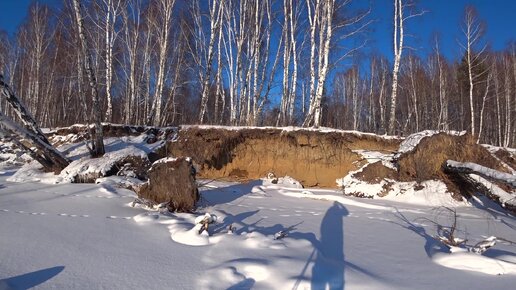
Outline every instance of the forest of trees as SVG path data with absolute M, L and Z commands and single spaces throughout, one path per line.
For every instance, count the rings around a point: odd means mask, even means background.
M 0 73 L 41 126 L 50 127 L 93 122 L 95 114 L 101 113 L 102 122 L 171 126 L 182 124 L 208 124 L 270 126 L 322 126 L 371 132 L 405 135 L 427 129 L 450 130 L 468 130 L 482 143 L 514 147 L 516 143 L 516 43 L 509 43 L 503 51 L 491 51 L 483 33 L 485 28 L 474 7 L 466 7 L 460 24 L 463 34 L 456 36 L 462 57 L 455 61 L 444 58 L 438 37 L 428 41 L 434 49 L 425 57 L 403 45 L 404 31 L 413 24 L 411 18 L 424 16 L 410 0 L 393 0 L 393 54 L 389 57 L 375 53 L 365 53 L 372 19 L 369 10 L 352 6 L 349 0 L 82 0 L 84 34 L 98 88 L 96 92 L 90 91 L 88 75 L 84 67 L 84 55 L 72 0 L 64 0 L 62 6 L 56 9 L 35 2 L 30 6 L 27 18 L 12 37 L 0 31 Z M 14 114 L 4 99 L 0 99 L 1 112 L 11 118 Z M 99 98 L 101 110 L 94 110 L 94 93 Z

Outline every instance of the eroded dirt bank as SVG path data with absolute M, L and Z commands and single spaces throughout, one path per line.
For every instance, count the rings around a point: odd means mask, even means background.
M 351 150 L 367 150 L 387 152 L 397 151 L 401 139 L 384 138 L 373 135 L 340 131 L 325 132 L 306 130 L 288 130 L 269 128 L 240 128 L 236 129 L 205 127 L 184 127 L 179 130 L 178 138 L 173 142 L 169 142 L 160 155 L 175 156 L 191 156 L 200 168 L 198 174 L 202 178 L 254 179 L 264 177 L 271 171 L 278 176 L 289 175 L 300 181 L 304 186 L 337 187 L 335 180 L 360 167 L 363 161 L 360 155 Z

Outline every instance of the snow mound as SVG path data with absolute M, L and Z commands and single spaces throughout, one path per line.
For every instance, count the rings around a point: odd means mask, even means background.
M 394 170 L 398 170 L 397 169 L 393 162 L 394 154 L 390 153 L 388 154 L 376 151 L 364 150 L 352 150 L 352 152 L 358 153 L 364 159 L 369 163 L 373 163 L 377 161 L 381 161 L 381 162 L 385 167 L 390 168 Z
M 74 161 L 61 172 L 58 179 L 58 183 L 71 183 L 75 181 L 78 176 L 92 176 L 96 178 L 106 176 L 110 170 L 111 172 L 116 164 L 121 162 L 128 157 L 136 157 L 148 161 L 147 154 L 142 150 L 135 147 L 136 146 L 129 145 L 128 147 L 112 152 L 108 152 L 99 158 L 84 157 Z
M 211 237 L 206 230 L 200 231 L 203 226 L 201 223 L 196 223 L 196 219 L 200 218 L 204 219 L 205 215 L 197 217 L 191 214 L 177 214 L 182 219 L 173 219 L 166 221 L 160 222 L 163 224 L 168 224 L 169 234 L 170 232 L 171 239 L 177 243 L 190 246 L 206 246 L 218 243 L 224 236 L 217 236 Z
M 143 213 L 135 216 L 132 218 L 136 221 L 135 222 L 140 224 L 145 223 L 152 222 L 159 219 L 159 214 L 157 213 Z
M 15 146 L 13 143 L 6 140 L 1 140 L 0 145 L 0 165 L 21 165 L 28 162 L 33 159 L 27 154 Z
M 288 176 L 280 177 L 278 178 L 270 176 L 268 177 L 261 180 L 263 180 L 263 184 L 267 186 L 273 186 L 285 188 L 303 188 L 302 184 L 299 181 L 292 177 Z
M 457 251 L 459 252 L 447 253 L 437 253 L 431 258 L 434 262 L 442 266 L 459 270 L 478 272 L 491 275 L 516 274 L 516 264 L 507 262 L 477 254 L 465 251 Z
M 397 155 L 396 153 L 396 157 L 404 153 L 411 152 L 420 142 L 423 138 L 432 136 L 440 133 L 444 133 L 455 136 L 461 136 L 467 133 L 465 132 L 467 131 L 443 131 L 429 130 L 426 130 L 412 134 L 405 138 L 405 140 L 401 142 Z

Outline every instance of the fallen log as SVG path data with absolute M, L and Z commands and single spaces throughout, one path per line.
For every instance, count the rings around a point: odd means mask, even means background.
M 498 171 L 475 163 L 467 162 L 459 162 L 452 160 L 447 160 L 443 166 L 445 172 L 457 173 L 464 174 L 475 174 L 490 180 L 504 183 L 508 185 L 513 188 L 516 188 L 516 175 L 511 174 Z

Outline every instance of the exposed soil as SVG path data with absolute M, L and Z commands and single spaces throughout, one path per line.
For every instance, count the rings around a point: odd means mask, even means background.
M 368 165 L 360 172 L 354 174 L 353 177 L 365 181 L 369 183 L 379 183 L 385 179 L 389 179 L 398 180 L 398 173 L 394 170 L 383 165 L 381 161 L 377 161 Z
M 457 198 L 459 194 L 468 197 L 471 193 L 461 182 L 457 182 L 456 178 L 444 172 L 442 166 L 448 160 L 454 160 L 460 162 L 473 162 L 500 171 L 507 172 L 507 169 L 495 158 L 491 155 L 489 151 L 480 145 L 476 144 L 475 140 L 472 136 L 468 134 L 461 136 L 454 136 L 443 133 L 441 133 L 423 139 L 413 151 L 404 154 L 398 159 L 399 175 L 399 181 L 416 181 L 420 182 L 426 180 L 435 179 L 444 181 L 450 191 L 454 193 Z
M 149 176 L 149 181 L 136 190 L 139 197 L 151 201 L 156 204 L 167 203 L 167 207 L 170 211 L 189 212 L 195 209 L 195 204 L 200 198 L 195 179 L 195 171 L 190 160 L 183 158 L 176 158 L 178 159 L 164 162 L 155 163 L 148 172 Z
M 199 174 L 200 178 L 254 179 L 264 177 L 271 171 L 277 176 L 289 175 L 298 180 L 305 186 L 336 187 L 335 180 L 346 175 L 351 171 L 359 168 L 362 164 L 361 157 L 351 150 L 360 149 L 379 151 L 395 151 L 399 146 L 400 141 L 387 139 L 375 136 L 341 132 L 319 132 L 306 130 L 286 131 L 279 129 L 251 129 L 229 130 L 218 128 L 207 128 L 189 127 L 179 131 L 179 138 L 173 142 L 169 142 L 164 152 L 159 153 L 163 156 L 191 156 L 199 168 Z

